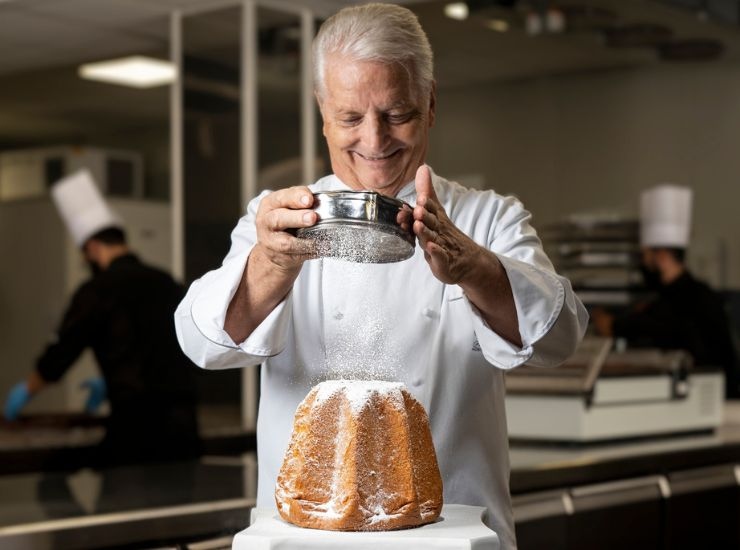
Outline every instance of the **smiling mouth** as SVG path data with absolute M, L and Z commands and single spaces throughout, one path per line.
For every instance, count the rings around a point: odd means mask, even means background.
M 389 159 L 397 155 L 402 149 L 398 149 L 386 155 L 374 156 L 367 156 L 360 153 L 356 151 L 354 153 L 358 156 L 367 161 L 375 162 Z

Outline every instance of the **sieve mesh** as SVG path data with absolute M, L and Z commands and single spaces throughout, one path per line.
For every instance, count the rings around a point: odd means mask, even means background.
M 344 221 L 340 222 L 319 224 L 308 228 L 301 229 L 298 233 L 298 237 L 314 240 L 316 248 L 316 252 L 319 257 L 328 257 L 358 263 L 385 263 L 401 261 L 407 259 L 413 255 L 415 246 L 399 234 L 399 230 L 391 226 L 368 222 L 364 223 L 360 222 Z

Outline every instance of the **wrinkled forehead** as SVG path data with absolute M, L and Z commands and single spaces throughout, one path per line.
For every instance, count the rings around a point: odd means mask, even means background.
M 334 55 L 327 57 L 324 67 L 323 82 L 325 89 L 318 94 L 320 99 L 330 97 L 336 99 L 342 97 L 346 99 L 364 94 L 373 93 L 385 95 L 395 103 L 404 104 L 414 104 L 419 102 L 422 93 L 419 86 L 413 81 L 411 71 L 401 63 L 390 63 L 381 61 L 352 59 L 345 56 Z

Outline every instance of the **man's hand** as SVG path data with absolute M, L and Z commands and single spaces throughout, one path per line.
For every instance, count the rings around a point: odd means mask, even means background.
M 16 420 L 22 410 L 36 393 L 40 391 L 46 384 L 46 382 L 37 371 L 33 371 L 29 375 L 26 380 L 15 384 L 8 393 L 4 408 L 4 415 L 7 421 L 12 421 Z
M 260 248 L 257 252 L 262 260 L 267 260 L 277 268 L 290 272 L 299 270 L 305 260 L 314 257 L 313 241 L 295 238 L 291 230 L 314 225 L 317 220 L 317 214 L 311 208 L 314 198 L 310 190 L 304 186 L 299 186 L 273 192 L 263 198 L 259 207 L 256 218 L 257 242 L 255 249 Z
M 89 390 L 89 394 L 85 404 L 85 412 L 89 414 L 95 413 L 101 406 L 107 395 L 107 387 L 104 378 L 100 377 L 94 377 L 85 380 L 80 384 L 80 388 L 87 389 Z
M 6 420 L 11 421 L 15 421 L 18 417 L 21 411 L 29 401 L 31 397 L 28 387 L 25 381 L 17 383 L 13 386 L 7 396 L 4 409 L 4 415 Z
M 522 347 L 513 295 L 506 271 L 495 254 L 479 245 L 454 225 L 441 205 L 432 185 L 430 170 L 423 164 L 416 172 L 417 204 L 413 212 L 413 229 L 425 254 L 425 258 L 436 278 L 446 284 L 457 284 L 462 288 L 470 302 L 476 306 L 490 328 L 505 339 L 517 346 Z
M 417 236 L 426 259 L 435 277 L 447 284 L 459 284 L 469 275 L 477 256 L 483 252 L 482 248 L 453 224 L 440 204 L 432 185 L 430 170 L 425 164 L 416 171 L 417 204 L 413 212 L 413 231 Z
M 252 332 L 287 295 L 299 273 L 304 261 L 315 256 L 315 248 L 312 241 L 295 238 L 291 230 L 316 224 L 318 216 L 311 208 L 314 198 L 310 190 L 305 185 L 276 191 L 265 196 L 260 203 L 256 218 L 257 242 L 250 253 L 244 275 L 227 309 L 224 328 L 235 343 L 242 343 Z

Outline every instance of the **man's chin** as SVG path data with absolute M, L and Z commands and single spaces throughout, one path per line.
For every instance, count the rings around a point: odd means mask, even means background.
M 366 190 L 375 191 L 382 194 L 391 195 L 395 194 L 405 182 L 401 181 L 401 177 L 396 170 L 392 174 L 384 173 L 379 173 L 375 171 L 369 171 L 359 174 L 361 178 L 361 184 Z

